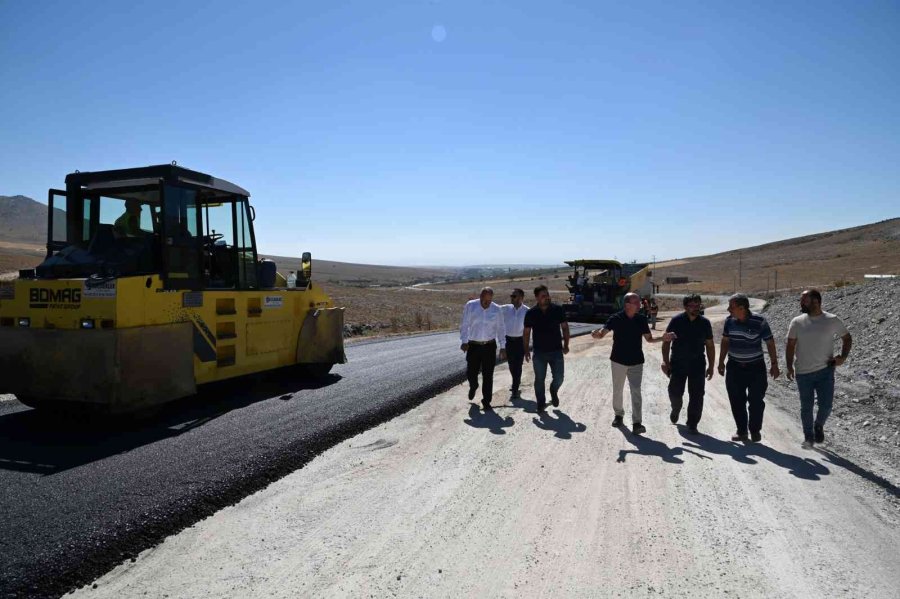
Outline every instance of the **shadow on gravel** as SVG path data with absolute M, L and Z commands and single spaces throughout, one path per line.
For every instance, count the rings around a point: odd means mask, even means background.
M 471 404 L 468 411 L 469 419 L 464 419 L 464 423 L 474 428 L 488 429 L 491 433 L 501 435 L 506 434 L 503 429 L 514 426 L 514 419 L 510 416 L 504 418 L 500 416 L 494 411 L 482 412 L 477 405 Z
M 44 414 L 37 410 L 27 409 L 0 416 L 0 469 L 51 475 L 191 431 L 234 410 L 265 400 L 292 398 L 299 393 L 336 384 L 342 377 L 332 374 L 320 380 L 298 380 L 296 372 L 286 370 L 207 385 L 196 395 L 165 405 L 152 414 L 143 414 L 137 417 L 86 417 L 75 414 L 65 416 Z
M 827 449 L 817 448 L 814 450 L 823 456 L 826 461 L 834 465 L 845 469 L 877 485 L 896 498 L 900 498 L 900 488 L 884 478 Z
M 660 441 L 641 435 L 634 435 L 625 425 L 616 427 L 626 440 L 636 447 L 634 450 L 620 450 L 617 463 L 625 463 L 627 454 L 655 456 L 660 458 L 665 462 L 676 464 L 682 464 L 685 462 L 679 457 L 685 453 L 692 454 L 703 459 L 713 459 L 708 456 L 695 452 L 683 447 L 671 447 Z
M 698 449 L 711 453 L 721 455 L 726 455 L 741 463 L 753 465 L 759 463 L 755 458 L 764 459 L 787 470 L 796 477 L 807 480 L 819 480 L 830 473 L 829 469 L 814 459 L 783 453 L 762 443 L 746 444 L 720 440 L 705 434 L 690 434 L 685 426 L 678 425 L 679 432 L 684 439 L 693 443 L 684 445 L 689 448 Z
M 566 414 L 557 408 L 551 411 L 556 415 L 556 419 L 546 411 L 533 418 L 533 423 L 540 429 L 554 432 L 556 438 L 567 440 L 572 438 L 572 433 L 581 433 L 587 430 L 586 424 L 580 423 L 576 423 Z

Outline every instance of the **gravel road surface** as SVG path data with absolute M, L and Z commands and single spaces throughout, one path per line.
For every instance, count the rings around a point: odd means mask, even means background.
M 104 427 L 82 422 L 52 422 L 14 400 L 0 401 L 0 558 L 0 597 L 52 597 L 90 581 L 123 560 L 301 467 L 326 448 L 393 417 L 464 380 L 464 361 L 455 332 L 352 344 L 348 349 L 349 364 L 338 366 L 322 384 L 303 383 L 289 373 L 249 378 L 209 387 L 201 395 L 178 403 L 150 421 L 127 427 Z
M 123 563 L 72 597 L 461 597 L 896 597 L 900 582 L 900 514 L 897 487 L 873 485 L 862 468 L 828 449 L 801 450 L 796 414 L 768 407 L 760 445 L 729 442 L 734 427 L 721 377 L 717 376 L 707 386 L 706 406 L 698 437 L 671 423 L 657 345 L 647 349 L 644 384 L 644 437 L 610 427 L 612 412 L 608 355 L 610 342 L 583 337 L 572 343 L 559 408 L 538 417 L 532 396 L 507 402 L 508 371 L 497 369 L 495 412 L 485 414 L 468 401 L 462 384 L 399 417 L 336 445 L 303 468 Z

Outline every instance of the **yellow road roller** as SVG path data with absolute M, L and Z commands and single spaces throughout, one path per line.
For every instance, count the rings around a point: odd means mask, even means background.
M 248 192 L 233 183 L 174 164 L 68 174 L 65 189 L 48 191 L 47 258 L 35 268 L 21 271 L 13 286 L 0 288 L 0 392 L 14 394 L 22 402 L 37 409 L 89 409 L 109 413 L 135 412 L 196 393 L 198 385 L 294 365 L 300 374 L 322 378 L 335 364 L 346 362 L 343 343 L 343 312 L 313 280 L 311 255 L 304 252 L 301 273 L 290 288 L 272 261 L 259 259 L 253 225 L 255 214 Z

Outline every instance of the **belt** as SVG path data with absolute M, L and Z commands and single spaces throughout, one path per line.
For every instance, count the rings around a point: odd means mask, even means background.
M 522 335 L 516 336 L 512 336 L 506 335 L 507 339 L 522 339 L 523 337 Z
M 763 358 L 758 359 L 751 362 L 740 362 L 734 359 L 729 358 L 728 363 L 729 366 L 733 364 L 738 367 L 745 368 L 757 367 L 760 365 L 765 365 L 765 362 Z
M 467 344 L 474 345 L 485 345 L 496 344 L 495 340 L 486 341 L 482 341 L 470 340 Z

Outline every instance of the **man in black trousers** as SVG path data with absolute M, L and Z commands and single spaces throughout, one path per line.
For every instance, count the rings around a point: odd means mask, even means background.
M 482 405 L 485 411 L 491 410 L 493 374 L 497 359 L 497 346 L 500 346 L 500 359 L 506 359 L 506 333 L 503 316 L 500 307 L 493 302 L 493 289 L 485 286 L 480 293 L 480 297 L 469 301 L 464 307 L 460 331 L 461 350 L 466 353 L 469 388 L 468 399 L 473 400 L 478 386 L 478 373 L 482 374 Z
M 665 331 L 675 335 L 674 342 L 664 340 L 662 346 L 662 370 L 669 378 L 668 392 L 672 408 L 670 418 L 673 424 L 677 424 L 683 405 L 683 398 L 686 382 L 688 389 L 689 399 L 686 422 L 689 432 L 696 434 L 698 424 L 702 415 L 705 381 L 713 378 L 715 361 L 715 345 L 710 321 L 699 314 L 703 299 L 695 293 L 683 297 L 684 312 L 672 318 Z M 673 351 L 670 359 L 670 345 Z
M 525 315 L 529 308 L 524 303 L 524 293 L 523 289 L 515 288 L 510 296 L 511 303 L 501 306 L 506 332 L 506 348 L 509 369 L 512 377 L 512 385 L 510 389 L 512 398 L 520 398 L 519 390 L 521 379 L 525 350 L 523 342 L 524 324 Z

